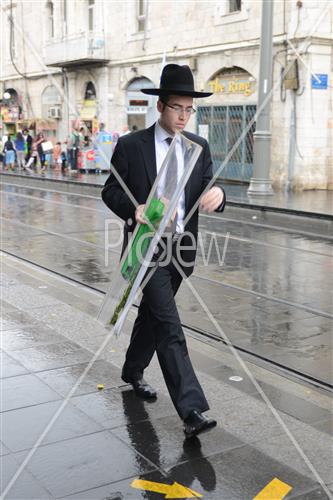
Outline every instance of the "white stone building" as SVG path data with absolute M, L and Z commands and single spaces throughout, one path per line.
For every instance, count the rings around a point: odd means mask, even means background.
M 252 135 L 255 125 L 250 123 L 256 113 L 261 13 L 261 0 L 155 0 L 3 0 L 1 4 L 1 96 L 2 134 L 27 124 L 63 140 L 68 134 L 77 116 L 93 131 L 103 122 L 108 130 L 122 132 L 124 126 L 144 128 L 156 119 L 156 99 L 138 92 L 144 86 L 157 86 L 163 61 L 191 65 L 198 89 L 212 89 L 214 96 L 196 101 L 197 112 L 191 119 L 189 128 L 207 137 L 211 145 L 215 166 L 220 165 L 235 142 L 245 130 L 244 137 L 222 174 L 224 178 L 248 182 L 252 175 L 253 145 Z M 332 189 L 332 116 L 333 22 L 332 3 L 328 0 L 274 0 L 273 89 L 271 119 L 272 143 L 270 173 L 274 188 L 282 188 L 288 183 L 295 189 Z M 281 82 L 281 70 L 290 67 L 287 80 Z

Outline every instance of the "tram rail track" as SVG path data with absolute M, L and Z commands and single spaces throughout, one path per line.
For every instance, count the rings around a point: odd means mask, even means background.
M 251 290 L 247 288 L 241 287 L 233 284 L 227 283 L 202 276 L 194 272 L 192 277 L 210 283 L 253 295 L 265 299 L 292 307 L 298 308 L 315 315 L 319 315 L 333 320 L 333 314 L 299 303 L 296 303 L 292 301 L 263 293 L 258 291 Z M 69 235 L 49 230 L 42 229 L 37 226 L 18 221 L 14 221 L 10 219 L 0 216 L 0 219 L 11 223 L 17 225 L 30 228 L 45 234 L 69 240 L 70 241 L 87 246 L 100 249 L 105 251 L 105 247 L 88 241 L 73 237 Z M 120 257 L 120 252 L 112 249 L 107 250 Z
M 291 234 L 297 234 L 301 236 L 312 238 L 317 238 L 319 237 L 324 240 L 333 241 L 333 236 L 323 236 L 315 233 L 291 229 L 248 221 L 237 220 L 229 217 L 219 217 L 212 215 L 200 214 L 201 219 L 202 218 L 216 219 L 221 223 L 227 222 L 250 226 L 273 231 L 282 231 Z M 233 240 L 255 245 L 260 245 L 280 249 L 287 249 L 293 251 L 297 251 L 317 255 L 331 256 L 328 254 L 321 252 L 317 252 L 312 250 L 285 245 L 281 245 L 239 236 L 229 234 L 229 238 Z M 14 196 L 53 204 L 91 211 L 95 211 L 105 215 L 106 214 L 105 210 L 91 207 L 83 206 L 76 204 L 41 198 L 35 196 L 27 195 L 20 193 L 7 192 L 0 188 L 0 192 L 7 196 Z M 204 229 L 204 232 L 208 234 L 214 234 L 222 237 L 226 237 L 227 233 L 223 233 L 215 231 L 211 231 L 208 229 Z M 88 197 L 85 194 L 69 193 L 81 197 Z M 63 194 L 68 196 L 69 194 L 61 191 L 50 191 L 53 192 Z M 99 197 L 88 196 L 99 201 Z M 42 191 L 49 191 L 46 189 Z
M 211 332 L 202 330 L 193 326 L 182 322 L 182 327 L 196 336 L 196 338 L 204 337 L 215 345 L 227 347 L 230 345 L 235 349 L 248 357 L 248 359 L 271 370 L 298 380 L 322 390 L 333 393 L 333 385 L 327 382 L 273 360 L 260 354 L 251 351 L 232 342 L 228 343 L 219 336 Z M 105 291 L 64 274 L 37 263 L 31 260 L 8 251 L 1 249 L 0 253 L 12 257 L 32 266 L 36 267 L 63 279 L 90 290 L 103 296 L 107 293 Z M 139 307 L 134 304 L 133 307 L 137 309 Z

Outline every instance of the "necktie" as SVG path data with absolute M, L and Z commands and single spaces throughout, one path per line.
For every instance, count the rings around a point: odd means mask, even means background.
M 178 165 L 176 153 L 176 149 L 172 158 L 168 164 L 166 175 L 167 183 L 166 181 L 167 186 L 167 190 L 166 197 L 170 199 L 172 195 L 176 189 L 178 178 Z M 175 233 L 177 225 L 177 211 L 174 218 L 172 222 L 172 232 Z M 169 147 L 173 139 L 169 137 L 164 140 L 168 143 Z

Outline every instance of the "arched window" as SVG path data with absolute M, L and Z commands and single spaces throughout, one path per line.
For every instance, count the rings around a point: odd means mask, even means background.
M 58 90 L 55 86 L 51 85 L 45 88 L 42 94 L 41 100 L 42 108 L 42 118 L 49 118 L 50 116 L 50 108 L 55 107 L 60 107 L 61 105 L 61 98 L 60 94 Z
M 48 31 L 47 29 L 48 38 L 54 38 L 54 6 L 53 1 L 49 0 L 46 5 L 47 13 L 47 25 Z
M 145 128 L 152 124 L 156 119 L 156 109 L 155 102 L 156 98 L 148 95 L 144 95 L 141 91 L 142 88 L 152 88 L 156 86 L 152 81 L 145 77 L 136 77 L 127 85 L 127 124 L 129 129 L 132 131 L 134 126 L 136 130 Z
M 21 101 L 17 92 L 14 88 L 6 88 L 3 94 L 3 98 L 6 104 L 7 105 L 11 106 L 15 105 L 19 105 Z
M 127 88 L 127 91 L 140 91 L 140 89 L 145 88 L 150 88 L 155 87 L 155 85 L 152 81 L 145 77 L 137 77 L 132 80 L 129 84 Z M 136 71 L 137 71 L 136 67 L 131 69 Z
M 96 99 L 96 90 L 94 85 L 92 81 L 88 82 L 86 86 L 85 95 L 84 99 L 87 100 L 91 100 Z

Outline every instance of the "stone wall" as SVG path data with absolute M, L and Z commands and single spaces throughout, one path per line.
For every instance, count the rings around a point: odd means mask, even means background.
M 243 69 L 257 80 L 259 71 L 259 48 L 261 3 L 250 0 L 243 0 L 241 12 L 228 13 L 228 1 L 149 1 L 148 21 L 145 35 L 137 30 L 137 1 L 129 1 L 96 2 L 94 16 L 96 33 L 102 33 L 106 42 L 105 53 L 110 62 L 102 68 L 88 67 L 68 71 L 69 89 L 69 123 L 77 116 L 83 103 L 85 84 L 93 80 L 97 93 L 98 118 L 112 131 L 121 131 L 127 122 L 127 109 L 126 90 L 133 78 L 146 77 L 158 86 L 163 54 L 168 62 L 193 65 L 196 88 L 206 90 L 209 81 L 218 71 L 235 66 Z M 274 59 L 273 64 L 274 86 L 271 112 L 272 138 L 271 178 L 275 188 L 283 188 L 288 182 L 295 189 L 332 189 L 332 8 L 323 16 L 323 3 L 307 0 L 300 9 L 295 2 L 274 2 Z M 42 91 L 53 82 L 63 88 L 61 69 L 45 67 L 45 56 L 51 43 L 61 40 L 66 49 L 66 40 L 87 32 L 87 6 L 85 2 L 74 0 L 68 1 L 67 26 L 64 22 L 63 2 L 54 2 L 54 39 L 50 40 L 48 11 L 44 1 L 18 1 L 14 3 L 16 66 L 30 78 L 26 80 L 19 76 L 10 61 L 8 44 L 9 32 L 7 17 L 10 4 L 9 0 L 3 0 L 4 26 L 1 32 L 2 90 L 11 87 L 16 89 L 22 97 L 25 117 L 40 116 Z M 281 68 L 293 55 L 292 46 L 301 52 L 300 73 L 300 88 L 296 95 L 289 89 L 282 97 L 279 81 Z M 215 96 L 202 100 L 200 104 L 215 104 L 256 103 L 256 92 L 249 96 L 239 95 Z M 311 89 L 311 72 L 328 74 L 329 86 L 326 90 Z M 67 105 L 64 98 L 62 107 L 63 117 L 59 122 L 59 138 L 63 140 L 67 132 Z M 188 129 L 196 131 L 195 117 L 191 117 Z M 296 142 L 292 142 L 293 122 L 296 117 Z

